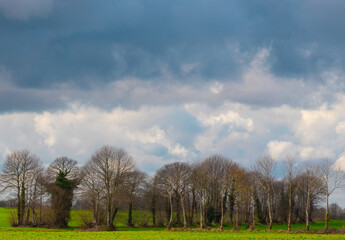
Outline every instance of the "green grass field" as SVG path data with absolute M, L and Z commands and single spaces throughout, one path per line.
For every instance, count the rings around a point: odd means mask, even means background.
M 163 240 L 178 239 L 240 239 L 246 240 L 255 239 L 332 239 L 337 240 L 344 239 L 344 235 L 327 235 L 305 234 L 267 233 L 260 232 L 258 233 L 238 232 L 240 233 L 226 232 L 187 232 L 145 231 L 141 232 L 135 231 L 119 232 L 40 232 L 28 231 L 22 232 L 10 231 L 8 232 L 0 232 L 0 238 L 3 239 L 75 239 L 125 239 L 141 240 L 150 239 L 152 240 L 157 239 Z
M 7 208 L 0 208 L 0 239 L 4 239 L 8 240 L 15 239 L 135 239 L 141 240 L 148 239 L 155 239 L 159 240 L 172 239 L 268 239 L 345 239 L 345 235 L 339 234 L 320 234 L 292 233 L 280 232 L 280 230 L 287 230 L 287 224 L 273 225 L 273 232 L 266 232 L 267 225 L 257 225 L 254 232 L 245 231 L 243 225 L 242 231 L 236 232 L 231 231 L 232 226 L 225 225 L 224 231 L 220 232 L 210 230 L 210 231 L 195 232 L 187 231 L 168 231 L 163 228 L 130 228 L 125 225 L 126 222 L 127 212 L 120 212 L 116 220 L 116 224 L 118 231 L 112 232 L 90 232 L 81 230 L 78 226 L 81 224 L 80 214 L 87 214 L 86 210 L 73 210 L 71 214 L 70 228 L 66 229 L 21 228 L 15 228 L 10 226 L 8 219 L 11 209 Z M 329 223 L 329 228 L 335 228 L 339 229 L 343 227 L 345 221 L 338 221 L 334 220 Z M 323 222 L 316 222 L 310 226 L 310 230 L 321 230 L 325 227 Z M 139 211 L 134 211 L 134 219 L 138 220 L 142 218 L 143 213 Z M 304 224 L 293 224 L 292 230 L 304 229 Z

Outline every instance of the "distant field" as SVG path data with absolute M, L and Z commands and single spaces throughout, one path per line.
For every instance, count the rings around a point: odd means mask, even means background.
M 119 230 L 133 230 L 133 228 L 126 226 L 127 220 L 127 211 L 119 211 L 114 222 Z M 79 227 L 81 223 L 80 217 L 80 213 L 85 214 L 86 210 L 72 210 L 71 215 L 71 220 L 69 223 L 69 227 Z M 140 218 L 142 220 L 144 213 L 146 218 L 148 218 L 148 224 L 151 225 L 152 223 L 150 214 L 146 214 L 141 211 L 133 211 L 133 219 L 134 223 L 139 222 Z M 329 221 L 329 228 L 334 228 L 339 229 L 345 226 L 345 221 L 335 220 Z M 320 230 L 324 229 L 324 222 L 317 222 L 310 225 L 310 230 Z M 287 230 L 287 224 L 274 224 L 272 228 L 274 230 Z M 303 230 L 306 226 L 303 224 L 292 224 L 292 230 Z M 256 225 L 256 230 L 267 230 L 267 225 Z M 233 227 L 225 224 L 224 226 L 224 230 L 232 230 Z M 166 228 L 155 228 L 155 230 L 163 230 Z M 243 230 L 245 230 L 245 226 L 239 227 Z M 148 228 L 147 230 L 152 230 L 152 228 Z M 91 212 L 89 212 L 89 213 L 91 217 Z M 142 229 L 144 228 L 139 228 Z
M 156 240 L 175 239 L 345 239 L 345 236 L 340 234 L 321 235 L 317 234 L 293 233 L 280 233 L 279 230 L 287 230 L 287 224 L 273 225 L 273 232 L 266 232 L 267 225 L 256 225 L 256 232 L 250 232 L 244 231 L 244 226 L 241 227 L 242 231 L 238 232 L 228 231 L 232 229 L 232 226 L 225 225 L 225 231 L 221 232 L 206 231 L 200 232 L 166 231 L 165 228 L 132 228 L 126 226 L 127 215 L 126 211 L 119 212 L 116 220 L 116 224 L 118 231 L 114 232 L 88 232 L 82 231 L 78 228 L 81 222 L 80 218 L 80 214 L 92 214 L 85 210 L 73 210 L 71 214 L 70 228 L 66 229 L 53 229 L 31 228 L 12 228 L 8 222 L 8 219 L 11 209 L 7 208 L 0 208 L 0 239 L 4 239 L 8 240 L 15 239 L 135 239 L 141 240 L 148 239 Z M 339 229 L 343 227 L 345 221 L 338 221 L 334 220 L 329 223 L 329 228 L 335 228 Z M 310 226 L 310 230 L 321 230 L 325 227 L 323 222 L 316 222 Z M 134 211 L 134 218 L 138 221 L 143 217 L 147 218 L 146 214 L 140 211 Z M 304 224 L 294 224 L 292 227 L 293 230 L 304 229 Z

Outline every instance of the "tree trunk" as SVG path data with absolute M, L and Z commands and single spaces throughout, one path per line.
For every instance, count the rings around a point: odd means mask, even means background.
M 223 199 L 225 198 L 221 197 L 221 216 L 219 229 L 222 230 L 223 229 L 223 225 L 224 213 L 224 208 L 223 204 L 224 200 Z
M 169 222 L 167 227 L 169 228 L 167 229 L 171 229 L 172 225 L 173 215 L 173 206 L 172 199 L 172 195 L 169 196 L 170 204 L 170 217 Z
M 37 184 L 38 183 L 34 184 L 33 198 L 31 206 L 32 211 L 31 218 L 31 224 L 36 225 L 37 223 L 36 211 L 37 197 Z
M 129 226 L 133 226 L 132 219 L 132 201 L 129 202 L 128 211 L 128 221 L 127 225 Z
M 272 223 L 273 225 L 272 216 L 271 206 L 270 195 L 270 191 L 267 191 L 268 205 L 269 219 L 269 223 L 268 230 L 271 231 L 272 229 Z
M 25 192 L 25 185 L 23 181 L 22 186 L 21 192 L 20 207 L 20 211 L 21 211 L 20 215 L 21 219 L 20 220 L 21 224 L 23 224 L 23 222 L 25 211 L 25 199 L 26 201 L 25 197 L 26 199 Z
M 312 222 L 312 215 L 314 207 L 314 205 L 313 200 L 309 198 L 309 222 Z
M 236 204 L 235 209 L 236 209 L 235 218 L 235 222 L 234 227 L 233 229 L 237 231 L 237 230 L 241 230 L 239 228 L 239 208 L 238 204 Z
M 234 194 L 234 190 L 233 186 L 230 190 L 229 199 L 229 217 L 230 221 L 229 224 L 233 224 L 233 216 L 234 206 L 235 198 Z
M 190 225 L 193 225 L 194 212 L 195 208 L 196 201 L 195 200 L 195 191 L 193 188 L 192 193 L 192 201 L 191 212 L 189 222 Z
M 249 219 L 250 211 L 247 207 L 248 207 L 247 205 L 245 209 L 244 222 L 248 224 L 249 223 Z
M 32 210 L 31 219 L 31 223 L 34 225 L 36 225 L 36 220 L 35 222 L 36 218 L 36 216 L 35 218 L 36 214 L 35 207 L 33 207 Z
M 42 186 L 40 189 L 40 210 L 39 208 L 40 212 L 39 217 L 39 221 L 38 225 L 40 225 L 42 221 L 42 217 L 43 205 L 43 201 L 42 190 Z
M 93 202 L 93 218 L 92 223 L 96 225 L 97 225 L 97 201 L 96 198 Z
M 308 189 L 307 193 L 306 206 L 305 211 L 306 217 L 306 221 L 305 219 L 306 223 L 305 230 L 308 231 L 309 231 L 309 208 L 308 210 L 309 206 L 309 200 L 310 196 L 310 192 Z
M 151 206 L 151 210 L 152 216 L 153 225 L 156 226 L 156 197 L 154 193 L 152 196 Z
M 289 197 L 288 201 L 289 199 L 288 214 L 288 231 L 291 232 L 291 219 L 292 203 L 292 190 L 290 185 L 289 188 Z
M 18 185 L 17 190 L 17 221 L 18 225 L 21 225 L 22 224 L 21 217 L 21 197 L 20 192 L 20 188 Z
M 181 225 L 181 219 L 180 215 L 181 211 L 180 206 L 180 202 L 181 200 L 179 195 L 177 194 L 175 194 L 176 210 L 176 223 L 177 225 Z
M 326 206 L 325 221 L 325 230 L 328 230 L 329 212 L 329 195 L 327 191 L 326 198 Z
M 171 211 L 170 201 L 168 200 L 171 198 L 167 197 L 169 198 L 165 198 L 165 211 L 166 215 L 165 213 L 166 219 L 166 226 L 170 225 L 169 224 Z
M 236 206 L 236 228 L 239 228 L 239 208 L 240 207 Z
M 107 227 L 109 228 L 113 227 L 113 224 L 111 218 L 111 211 L 112 213 L 111 204 L 111 200 L 109 195 L 107 198 Z
M 118 207 L 117 209 L 116 207 L 112 215 L 111 220 L 111 226 L 109 227 L 114 228 L 114 226 L 113 222 L 115 218 L 118 211 Z
M 184 229 L 187 229 L 188 228 L 188 224 L 186 212 L 185 207 L 184 197 L 180 196 L 182 209 L 183 213 L 184 225 Z
M 202 193 L 200 193 L 200 229 L 203 229 L 204 225 L 203 224 L 203 206 Z
M 254 231 L 256 223 L 255 218 L 255 201 L 253 196 L 252 201 L 252 228 Z
M 26 220 L 25 224 L 29 224 L 30 218 L 30 214 L 31 216 L 30 211 L 29 205 L 26 210 Z

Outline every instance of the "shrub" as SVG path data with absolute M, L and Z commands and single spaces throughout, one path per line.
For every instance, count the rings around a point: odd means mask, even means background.
M 17 211 L 15 209 L 11 209 L 10 213 L 8 217 L 8 220 L 11 226 L 14 227 L 18 226 Z
M 215 219 L 215 212 L 214 214 L 215 210 L 214 207 L 210 206 L 208 206 L 206 210 L 206 215 L 207 225 L 209 225 L 210 226 Z
M 79 214 L 78 213 L 81 222 L 80 223 L 80 227 L 85 229 L 92 228 L 96 225 L 93 223 L 93 219 L 91 218 L 93 218 L 88 211 L 80 211 Z

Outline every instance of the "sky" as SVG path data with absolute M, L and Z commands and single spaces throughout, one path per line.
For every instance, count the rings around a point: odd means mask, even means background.
M 68 156 L 83 164 L 104 144 L 123 148 L 131 155 L 142 170 L 151 173 L 167 163 L 178 161 L 189 162 L 215 154 L 226 156 L 249 168 L 260 155 L 269 154 L 278 162 L 293 154 L 299 162 L 327 157 L 335 160 L 337 166 L 345 169 L 345 85 L 344 77 L 345 57 L 345 33 L 343 24 L 345 20 L 345 0 L 280 0 L 251 1 L 247 0 L 174 0 L 101 0 L 0 0 L 0 164 L 9 152 L 18 149 L 30 149 L 47 165 L 59 156 Z M 339 193 L 338 198 L 345 197 Z

